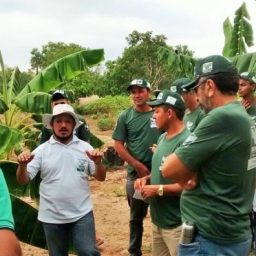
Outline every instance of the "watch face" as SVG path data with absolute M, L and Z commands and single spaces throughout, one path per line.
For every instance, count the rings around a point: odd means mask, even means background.
M 163 196 L 163 185 L 160 185 L 159 189 L 158 187 L 158 194 L 159 196 Z

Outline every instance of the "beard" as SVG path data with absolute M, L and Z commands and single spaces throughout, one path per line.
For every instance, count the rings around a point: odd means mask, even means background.
M 69 133 L 71 134 L 63 135 L 58 135 L 54 132 L 56 131 L 53 131 L 54 138 L 59 142 L 63 144 L 67 144 L 72 138 L 73 136 L 73 132 Z

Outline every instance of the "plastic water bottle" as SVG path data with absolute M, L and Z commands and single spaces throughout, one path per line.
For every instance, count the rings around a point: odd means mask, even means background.
M 180 242 L 182 244 L 188 244 L 192 242 L 194 234 L 194 225 L 192 223 L 185 221 L 182 225 L 181 235 Z

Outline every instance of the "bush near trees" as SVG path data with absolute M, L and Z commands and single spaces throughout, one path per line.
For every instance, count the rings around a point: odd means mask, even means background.
M 113 128 L 116 122 L 118 116 L 122 111 L 131 106 L 132 106 L 132 102 L 130 98 L 131 97 L 119 95 L 117 96 L 108 96 L 101 98 L 98 99 L 90 103 L 87 103 L 83 105 L 75 105 L 76 112 L 80 114 L 81 115 L 87 115 L 91 117 L 92 118 L 97 119 L 97 124 L 99 129 L 103 131 L 105 130 L 109 130 Z

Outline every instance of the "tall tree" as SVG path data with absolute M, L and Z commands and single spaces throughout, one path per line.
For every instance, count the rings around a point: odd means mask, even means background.
M 134 31 L 125 38 L 129 46 L 124 49 L 123 55 L 115 61 L 106 62 L 107 71 L 105 74 L 105 85 L 109 94 L 115 94 L 126 93 L 126 89 L 127 85 L 132 79 L 142 77 L 146 79 L 151 83 L 153 90 L 158 89 L 169 88 L 171 81 L 173 80 L 174 74 L 170 72 L 168 62 L 163 58 L 159 58 L 159 50 L 163 48 L 176 51 L 183 54 L 194 54 L 188 50 L 187 46 L 178 46 L 174 48 L 167 45 L 166 40 L 168 39 L 163 35 L 153 35 L 151 31 L 143 33 L 136 31 Z
M 45 68 L 54 62 L 61 58 L 70 54 L 84 50 L 86 50 L 85 48 L 77 44 L 73 43 L 67 44 L 63 42 L 48 42 L 47 44 L 42 46 L 42 50 L 41 52 L 36 48 L 32 49 L 31 54 L 32 56 L 30 62 L 31 62 L 31 66 L 32 68 L 37 70 L 37 72 L 42 69 Z
M 31 53 L 32 56 L 30 60 L 31 67 L 34 71 L 35 69 L 35 71 L 37 75 L 42 68 L 43 62 L 43 58 L 42 54 L 37 48 L 33 48 L 30 53 Z

